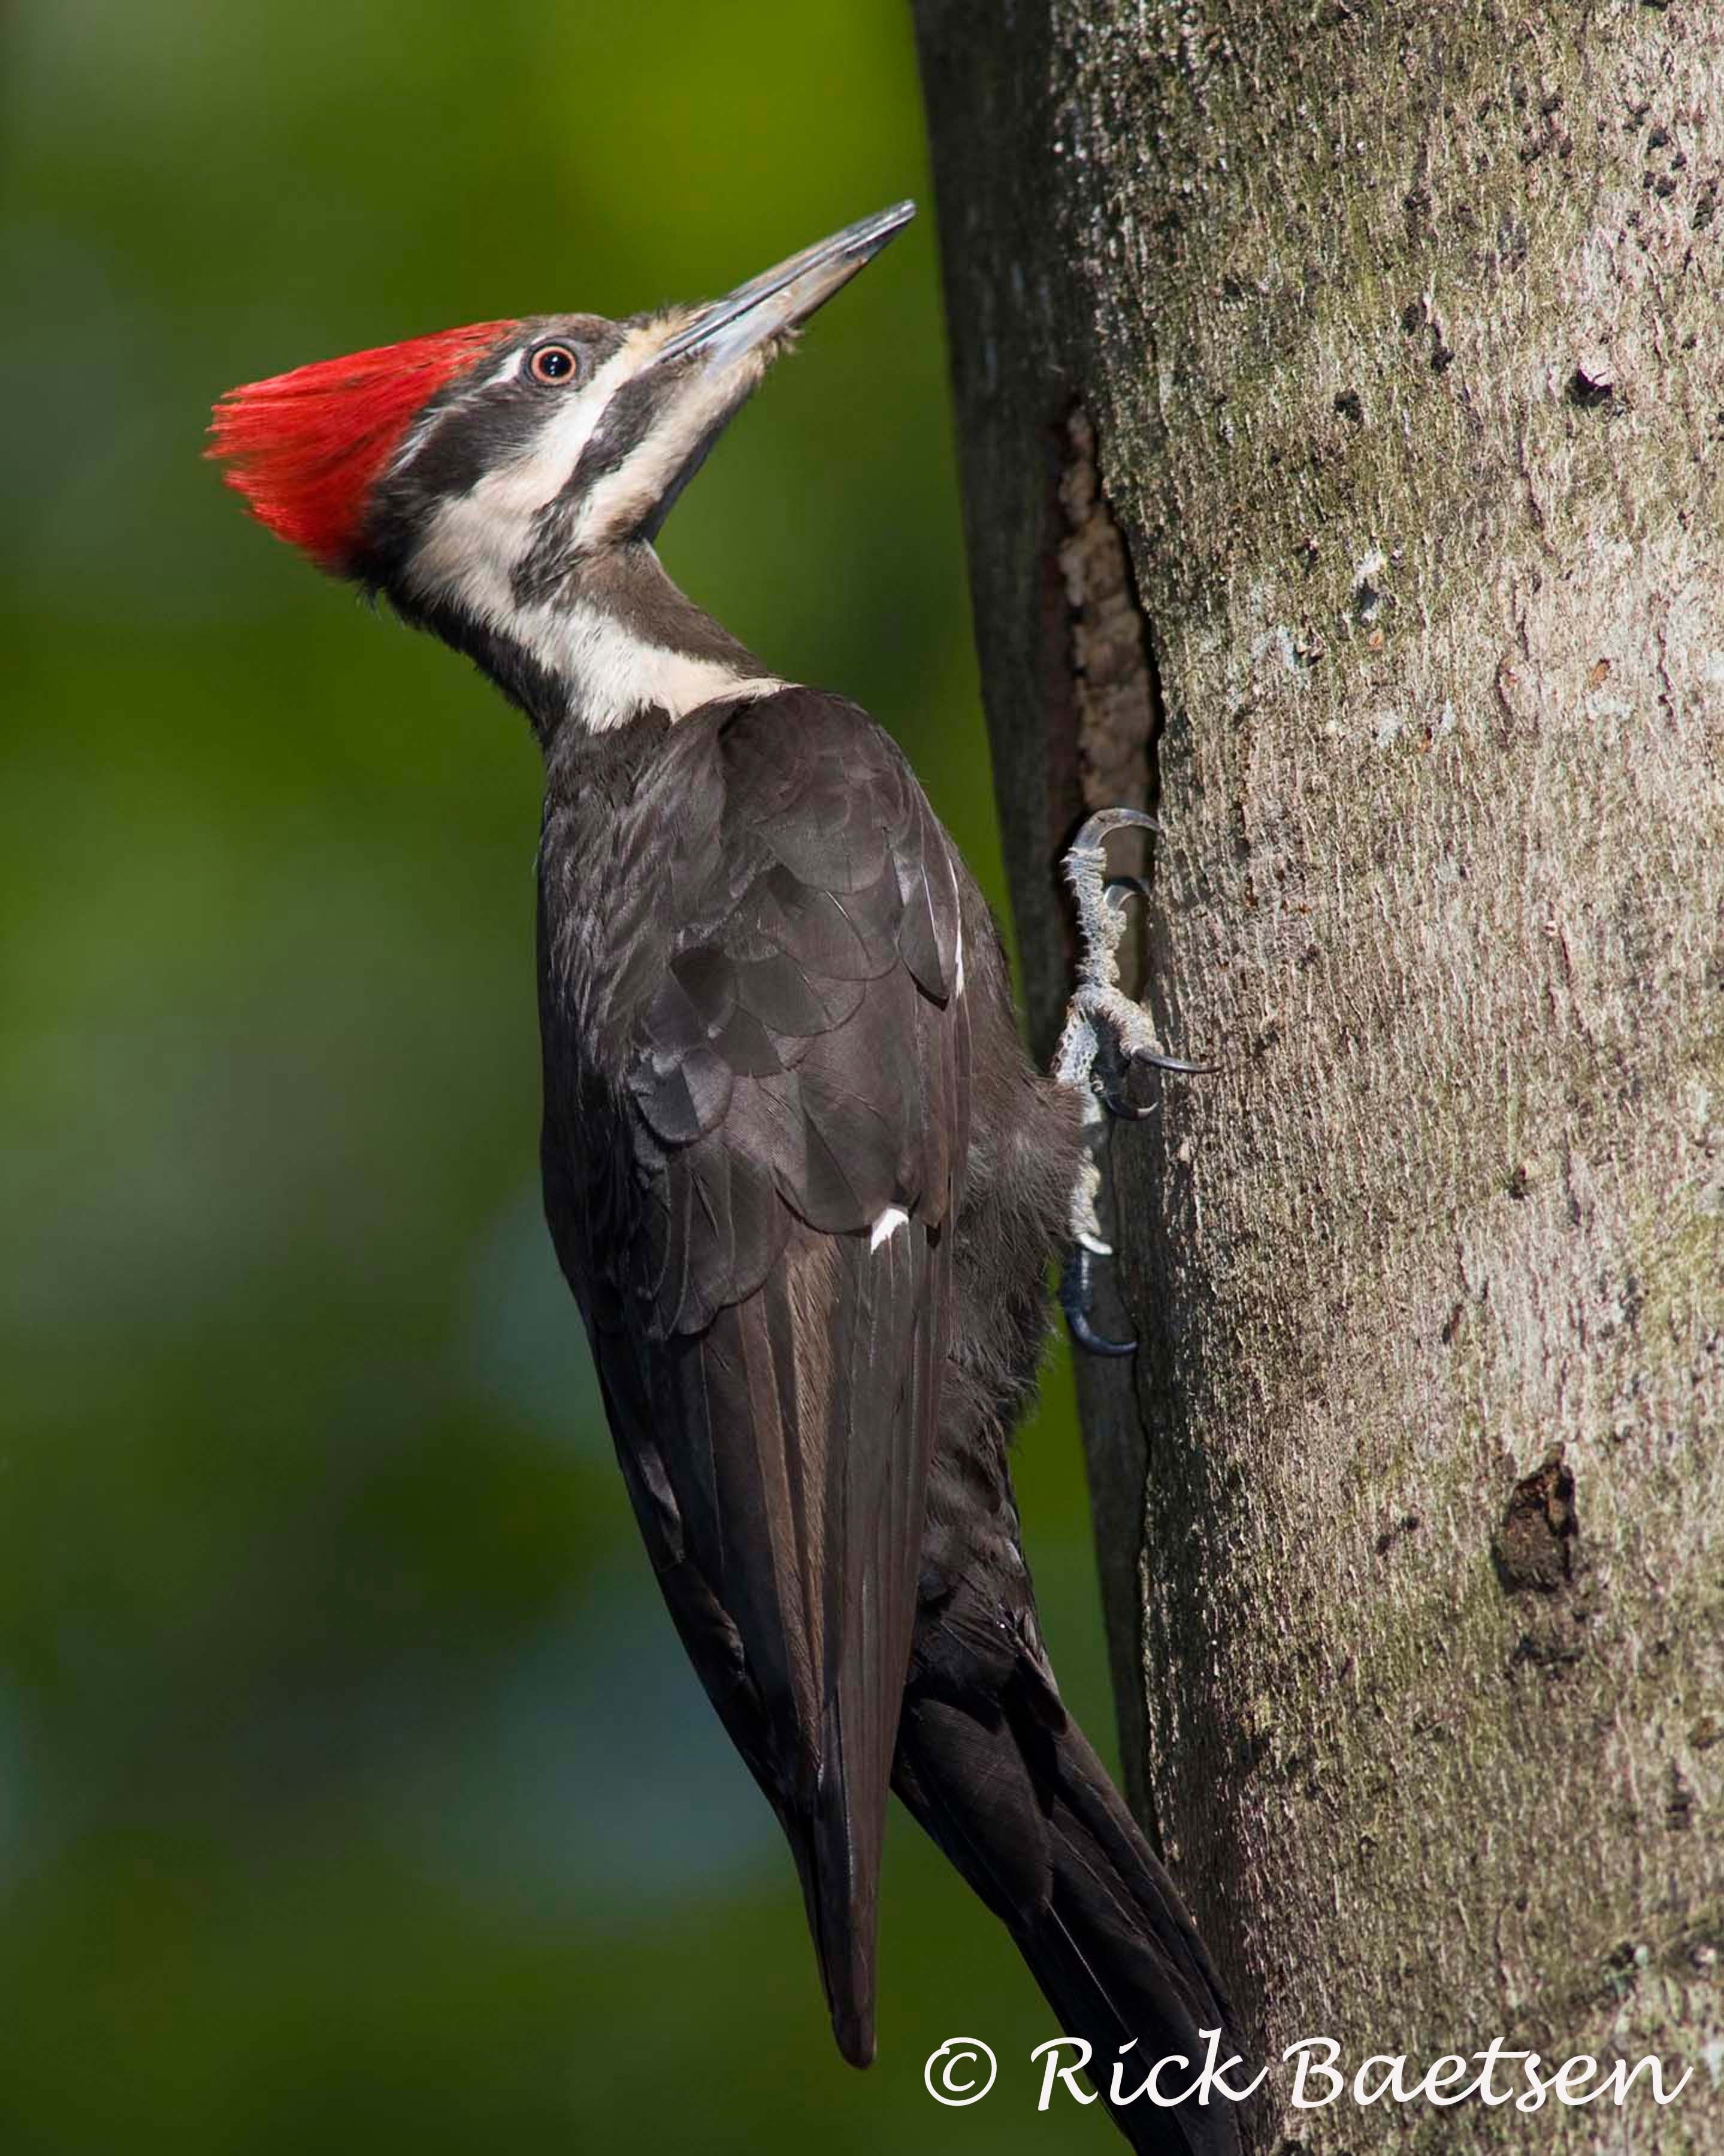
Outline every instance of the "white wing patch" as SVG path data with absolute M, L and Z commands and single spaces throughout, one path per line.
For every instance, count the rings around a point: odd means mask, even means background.
M 870 1251 L 877 1251 L 890 1238 L 894 1232 L 908 1225 L 908 1214 L 903 1209 L 894 1205 L 887 1207 L 872 1224 L 870 1238 Z

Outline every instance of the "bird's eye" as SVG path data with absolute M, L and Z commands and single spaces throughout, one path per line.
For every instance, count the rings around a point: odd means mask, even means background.
M 528 371 L 533 379 L 542 383 L 559 385 L 574 381 L 579 374 L 579 362 L 574 349 L 564 343 L 553 342 L 540 346 L 533 352 L 528 361 Z

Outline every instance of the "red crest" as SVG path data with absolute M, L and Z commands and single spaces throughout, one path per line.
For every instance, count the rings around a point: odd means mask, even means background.
M 214 409 L 208 454 L 227 464 L 224 480 L 243 495 L 253 513 L 278 536 L 301 547 L 327 569 L 346 568 L 358 536 L 368 493 L 419 412 L 433 396 L 518 326 L 510 321 L 461 327 L 307 366 L 227 392 Z

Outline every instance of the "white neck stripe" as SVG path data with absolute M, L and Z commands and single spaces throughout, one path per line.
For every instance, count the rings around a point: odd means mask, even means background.
M 405 582 L 425 601 L 448 604 L 521 649 L 567 692 L 569 716 L 592 732 L 608 731 L 651 709 L 662 709 L 675 721 L 719 697 L 767 696 L 785 684 L 720 659 L 677 650 L 644 638 L 611 612 L 568 589 L 553 600 L 522 601 L 512 581 L 518 560 L 532 547 L 538 514 L 565 484 L 617 387 L 636 372 L 668 329 L 656 324 L 634 331 L 581 391 L 566 401 L 520 454 L 437 506 L 407 567 Z M 591 544 L 613 520 L 642 511 L 705 427 L 722 416 L 716 392 L 713 399 L 697 398 L 675 440 L 652 439 L 596 487 L 578 520 L 577 536 Z M 499 370 L 500 379 L 521 363 L 515 354 Z
M 639 637 L 626 624 L 593 603 L 578 598 L 520 608 L 507 628 L 543 668 L 569 687 L 571 714 L 592 732 L 607 732 L 650 709 L 662 709 L 674 722 L 702 706 L 723 697 L 755 698 L 774 693 L 786 685 L 773 675 L 749 675 L 722 661 L 680 652 Z
M 512 640 L 568 691 L 569 716 L 594 732 L 608 731 L 654 707 L 666 711 L 673 721 L 723 696 L 763 696 L 785 685 L 777 677 L 751 674 L 723 661 L 675 650 L 641 637 L 610 612 L 576 595 L 523 604 L 514 595 L 509 564 L 497 557 L 495 512 L 474 490 L 441 505 L 414 557 L 407 575 L 414 589 L 428 599 L 450 602 L 491 632 Z

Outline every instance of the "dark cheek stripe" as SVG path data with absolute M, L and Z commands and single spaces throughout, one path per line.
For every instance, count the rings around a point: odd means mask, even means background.
M 574 526 L 579 511 L 579 498 L 566 490 L 538 512 L 532 542 L 513 567 L 510 578 L 511 595 L 517 605 L 527 606 L 545 601 L 553 594 L 567 568 L 573 544 Z
M 625 382 L 612 396 L 560 491 L 539 513 L 533 542 L 511 576 L 512 593 L 518 604 L 530 604 L 551 596 L 569 565 L 574 525 L 589 493 L 606 475 L 621 467 L 647 439 L 659 405 L 661 384 L 650 377 Z
M 419 417 L 425 435 L 405 469 L 381 483 L 368 507 L 358 554 L 363 580 L 386 588 L 404 572 L 416 542 L 444 501 L 466 495 L 486 475 L 510 460 L 530 444 L 555 407 L 558 391 L 519 374 L 499 383 L 476 371 L 480 378 L 467 378 L 431 403 Z M 582 348 L 593 368 L 600 367 L 619 349 L 629 327 L 596 317 L 571 315 L 523 320 L 517 342 L 523 350 L 548 337 L 559 336 Z M 505 355 L 502 346 L 485 357 L 483 372 L 493 372 Z
M 625 382 L 610 399 L 565 485 L 564 493 L 584 495 L 600 478 L 623 465 L 647 439 L 660 403 L 661 384 L 652 375 Z

